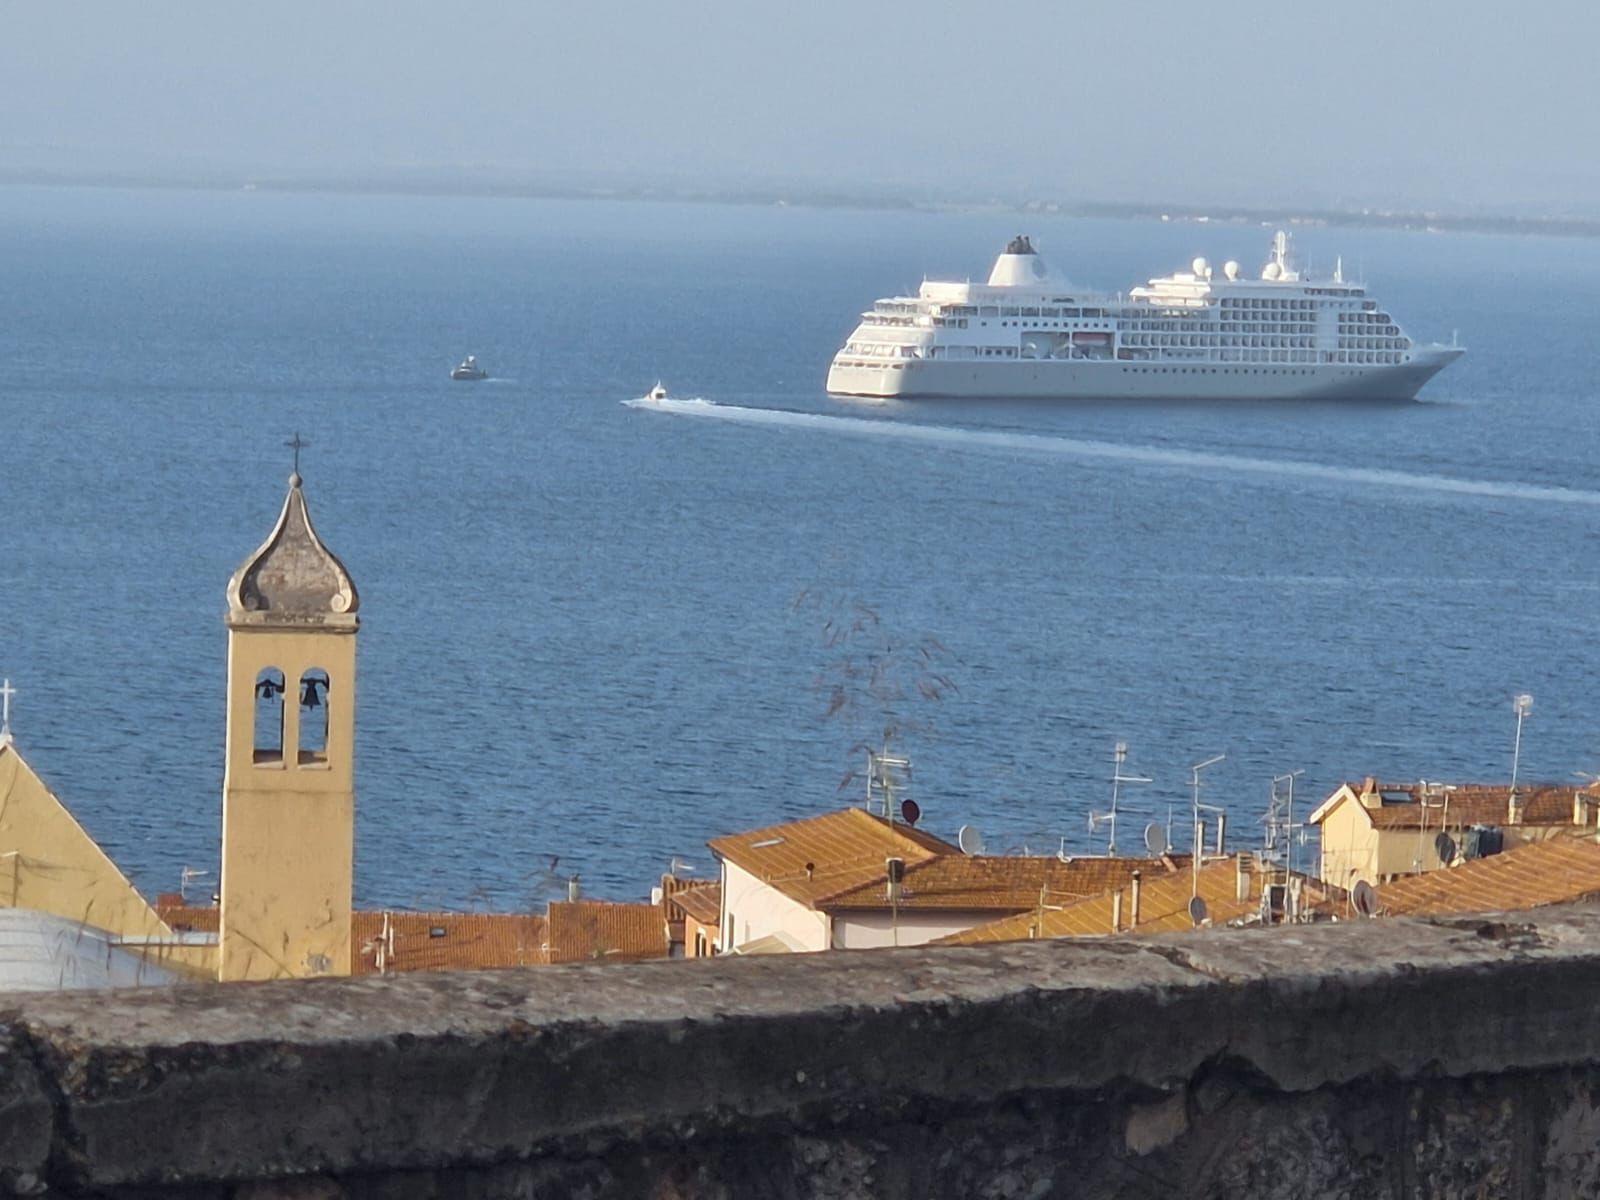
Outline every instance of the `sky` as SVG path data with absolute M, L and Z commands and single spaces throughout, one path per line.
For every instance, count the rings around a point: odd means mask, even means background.
M 1592 50 L 1600 41 L 1600 6 L 1553 0 L 1395 4 L 1126 0 L 1111 4 L 857 0 L 451 3 L 113 3 L 5 2 L 0 17 L 0 170 L 322 172 L 352 177 L 401 170 L 595 177 L 734 185 L 776 180 L 836 191 L 1093 201 L 1436 208 L 1442 211 L 1600 212 L 1600 84 Z

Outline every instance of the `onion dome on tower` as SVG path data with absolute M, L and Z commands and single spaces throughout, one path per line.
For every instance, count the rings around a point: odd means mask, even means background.
M 298 471 L 289 477 L 289 490 L 277 523 L 266 540 L 234 573 L 227 588 L 229 626 L 311 626 L 355 628 L 358 623 L 359 594 L 344 564 L 318 538 L 309 515 Z

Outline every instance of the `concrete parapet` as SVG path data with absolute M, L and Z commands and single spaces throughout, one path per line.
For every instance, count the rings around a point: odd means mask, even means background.
M 1600 909 L 1585 906 L 1453 921 L 1383 921 L 1162 937 L 257 984 L 0 998 L 0 1176 L 15 1194 L 227 1200 L 308 1198 L 775 1197 L 1498 1196 L 1594 1195 L 1600 1183 Z

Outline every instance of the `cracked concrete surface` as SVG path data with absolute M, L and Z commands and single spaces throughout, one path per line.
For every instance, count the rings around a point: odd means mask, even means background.
M 1600 1148 L 1587 1135 L 1600 1119 L 1600 1037 L 1589 1014 L 1600 982 L 1600 908 L 1576 907 L 1465 920 L 1377 922 L 1150 937 L 759 958 L 0 998 L 0 1181 L 15 1194 L 82 1196 L 678 1196 L 1137 1196 L 1164 1190 L 1181 1195 L 1294 1195 L 1479 1195 L 1464 1180 L 1514 1178 L 1525 1195 L 1559 1195 L 1527 1181 L 1600 1179 Z

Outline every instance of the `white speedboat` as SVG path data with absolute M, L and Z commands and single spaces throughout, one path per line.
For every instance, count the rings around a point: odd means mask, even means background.
M 646 395 L 646 399 L 655 402 L 666 400 L 668 396 L 667 390 L 659 380 L 649 391 Z
M 489 374 L 478 364 L 474 355 L 468 355 L 451 373 L 451 379 L 458 381 L 477 381 L 487 379 Z

